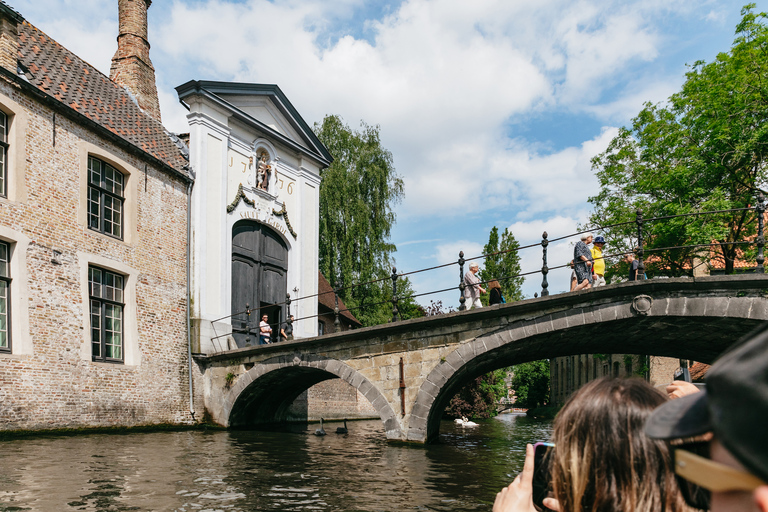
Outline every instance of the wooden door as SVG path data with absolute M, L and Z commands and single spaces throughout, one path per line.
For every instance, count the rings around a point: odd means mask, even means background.
M 287 247 L 276 233 L 268 227 L 252 221 L 239 221 L 233 228 L 232 251 L 232 321 L 233 335 L 238 347 L 258 344 L 259 322 L 262 314 L 267 314 L 273 330 L 273 339 L 277 339 L 281 322 L 283 321 L 285 308 L 281 303 L 285 301 L 287 286 Z M 250 315 L 244 312 L 250 308 Z

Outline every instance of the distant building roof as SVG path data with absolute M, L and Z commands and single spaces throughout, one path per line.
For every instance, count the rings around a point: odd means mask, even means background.
M 318 283 L 318 304 L 333 312 L 335 306 L 335 297 L 333 288 L 321 272 L 319 272 Z M 339 298 L 339 315 L 351 323 L 358 327 L 362 325 L 360 322 L 350 311 L 346 310 L 346 306 L 341 298 Z M 327 311 L 321 313 L 327 314 Z
M 696 382 L 699 383 L 704 382 L 705 377 L 711 366 L 711 365 L 699 362 L 695 362 L 690 366 L 689 371 L 691 378 L 692 382 Z
M 19 77 L 53 100 L 90 120 L 179 174 L 190 179 L 183 153 L 183 144 L 179 144 L 178 138 L 172 139 L 160 123 L 142 111 L 124 88 L 111 81 L 108 77 L 26 21 L 18 25 L 19 49 Z

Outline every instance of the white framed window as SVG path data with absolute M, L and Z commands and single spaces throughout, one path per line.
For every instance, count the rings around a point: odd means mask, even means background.
M 120 363 L 124 361 L 123 341 L 124 337 L 124 276 L 98 267 L 90 266 L 88 270 L 92 361 Z
M 10 246 L 7 242 L 0 241 L 0 352 L 11 352 L 12 348 L 11 343 L 11 330 L 10 325 L 11 317 L 10 313 L 11 299 L 10 252 Z
M 7 114 L 0 110 L 0 196 L 4 197 L 8 197 L 8 165 L 9 141 L 8 132 L 9 122 L 9 118 Z
M 125 175 L 108 163 L 92 156 L 88 157 L 88 190 L 87 207 L 88 227 L 91 229 L 119 239 L 123 239 L 123 210 L 125 182 Z

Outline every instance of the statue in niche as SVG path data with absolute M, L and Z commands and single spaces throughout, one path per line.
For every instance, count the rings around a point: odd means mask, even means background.
M 271 166 L 267 162 L 268 155 L 265 151 L 260 154 L 259 162 L 257 168 L 257 187 L 265 191 L 268 191 L 270 175 L 271 175 Z

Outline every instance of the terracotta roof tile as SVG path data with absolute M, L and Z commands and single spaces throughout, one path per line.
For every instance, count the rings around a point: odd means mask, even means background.
M 161 123 L 143 112 L 131 98 L 126 90 L 29 23 L 25 21 L 19 25 L 19 61 L 29 72 L 27 78 L 31 84 L 83 115 L 185 175 L 189 175 L 184 169 L 187 163 L 179 148 L 166 132 Z
M 333 288 L 321 272 L 319 272 L 318 283 L 318 303 L 333 311 L 335 307 L 335 298 Z M 358 326 L 362 325 L 351 312 L 346 310 L 346 306 L 341 298 L 339 298 L 339 307 L 340 311 L 339 315 Z

